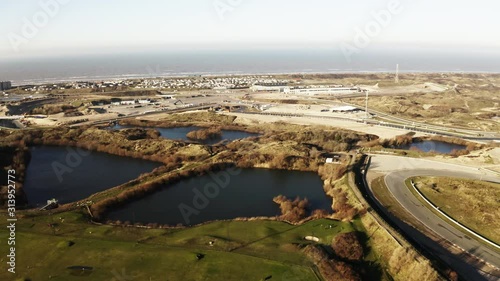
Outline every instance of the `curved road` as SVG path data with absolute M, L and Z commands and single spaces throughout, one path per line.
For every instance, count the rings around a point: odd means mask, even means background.
M 419 199 L 417 199 L 406 185 L 405 180 L 414 176 L 443 176 L 463 178 L 478 179 L 500 183 L 500 177 L 487 171 L 475 168 L 427 160 L 382 155 L 372 156 L 370 172 L 385 173 L 385 184 L 393 195 L 406 210 L 436 234 L 466 252 L 500 269 L 500 250 L 489 247 L 454 227 L 433 213 L 428 206 L 424 206 Z M 470 263 L 467 256 L 454 253 L 450 250 L 433 243 L 428 239 L 416 239 L 421 244 L 438 256 L 468 280 L 478 280 L 478 277 L 485 280 L 499 280 L 498 271 L 494 272 L 492 267 L 480 269 Z M 414 238 L 419 235 L 414 235 L 416 230 L 403 225 L 401 229 Z M 493 274 L 486 274 L 485 270 Z

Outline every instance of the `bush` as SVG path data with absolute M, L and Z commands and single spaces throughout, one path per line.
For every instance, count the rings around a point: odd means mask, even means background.
M 274 202 L 280 205 L 281 213 L 282 211 L 281 219 L 291 222 L 298 222 L 302 220 L 308 216 L 308 207 L 309 203 L 307 198 L 301 199 L 298 197 L 294 200 L 289 199 L 282 195 L 280 195 L 273 198 Z
M 203 129 L 192 131 L 186 134 L 187 138 L 191 139 L 192 140 L 201 140 L 199 141 L 207 140 L 211 139 L 211 140 L 215 139 L 219 139 L 222 137 L 222 133 L 220 128 L 209 128 L 207 129 Z
M 319 270 L 324 280 L 336 280 L 357 281 L 362 279 L 354 269 L 354 268 L 347 263 L 334 259 L 330 259 L 325 251 L 317 246 L 309 245 L 304 248 L 304 253 L 315 263 Z
M 341 258 L 346 259 L 350 261 L 358 261 L 362 260 L 363 256 L 363 248 L 356 232 L 351 232 L 347 233 L 343 233 L 336 236 L 334 238 L 331 245 L 336 255 Z

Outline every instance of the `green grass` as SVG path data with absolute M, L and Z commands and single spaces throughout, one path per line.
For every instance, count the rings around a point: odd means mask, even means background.
M 315 280 L 314 272 L 308 266 L 292 265 L 282 262 L 244 255 L 200 249 L 187 249 L 129 242 L 99 240 L 76 238 L 71 239 L 75 243 L 72 247 L 61 248 L 56 246 L 62 241 L 66 241 L 67 237 L 57 237 L 27 233 L 19 233 L 17 237 L 18 241 L 17 264 L 18 277 L 27 277 L 33 280 L 48 280 L 50 275 L 52 280 L 110 280 L 124 274 L 133 278 L 125 280 L 188 280 L 230 280 L 236 276 L 246 277 L 250 280 L 260 280 L 269 275 L 278 277 L 289 271 L 293 271 L 300 280 Z M 66 268 L 71 266 L 89 266 L 94 269 L 88 277 L 73 276 L 71 271 Z M 13 280 L 3 271 L 0 275 L 3 280 Z M 206 256 L 201 260 L 197 260 L 196 253 L 202 253 Z
M 314 266 L 295 245 L 311 243 L 304 240 L 303 236 L 312 235 L 320 237 L 320 243 L 329 244 L 335 235 L 360 228 L 359 222 L 353 224 L 324 219 L 311 221 L 299 226 L 273 221 L 234 221 L 216 222 L 185 229 L 147 229 L 89 224 L 80 212 L 70 212 L 61 214 L 31 218 L 22 218 L 17 222 L 16 238 L 17 273 L 13 276 L 5 270 L 0 271 L 0 280 L 14 280 L 18 278 L 31 278 L 31 280 L 48 280 L 50 275 L 52 280 L 112 280 L 124 272 L 134 280 L 204 280 L 262 280 L 266 277 L 272 275 L 274 280 L 286 280 L 287 276 L 293 276 L 300 280 L 319 280 Z M 81 271 L 72 271 L 66 268 L 72 266 L 88 266 L 93 268 L 89 276 L 77 276 Z M 0 248 L 3 257 L 7 251 L 7 243 L 1 243 Z M 1 241 L 6 241 L 7 233 L 3 231 L 0 235 Z M 196 253 L 206 254 L 203 259 L 197 260 Z M 209 241 L 215 241 L 213 246 L 209 246 Z M 5 217 L 0 217 L 1 221 L 5 221 Z M 55 226 L 50 228 L 49 223 Z

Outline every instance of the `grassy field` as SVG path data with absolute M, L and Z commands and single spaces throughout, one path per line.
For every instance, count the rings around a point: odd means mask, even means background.
M 420 190 L 426 197 L 443 211 L 458 221 L 477 232 L 499 244 L 500 242 L 500 184 L 471 180 L 441 177 L 418 177 L 413 179 Z
M 320 243 L 329 244 L 335 235 L 361 228 L 360 222 L 346 223 L 324 219 L 312 221 L 299 226 L 273 221 L 236 221 L 216 222 L 185 229 L 154 229 L 128 228 L 89 224 L 83 215 L 77 212 L 70 212 L 51 216 L 20 219 L 17 224 L 16 235 L 16 251 L 17 261 L 15 278 L 5 270 L 6 257 L 2 254 L 2 270 L 0 274 L 0 280 L 13 280 L 25 278 L 32 280 L 100 280 L 235 280 L 262 280 L 271 275 L 273 280 L 320 280 L 314 266 L 302 253 L 296 245 L 309 243 L 302 238 L 310 234 L 320 238 Z M 92 271 L 68 270 L 72 266 L 85 266 L 92 267 Z M 7 253 L 7 243 L 1 243 L 0 248 L 1 253 Z M 1 231 L 0 236 L 1 241 L 6 241 L 8 233 Z M 198 260 L 196 254 L 204 254 L 204 258 Z M 375 255 L 368 253 L 368 260 Z M 213 246 L 208 245 L 210 241 L 214 241 Z

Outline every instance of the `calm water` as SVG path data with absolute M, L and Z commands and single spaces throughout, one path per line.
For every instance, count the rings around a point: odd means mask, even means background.
M 42 146 L 32 148 L 31 153 L 31 160 L 27 170 L 24 189 L 27 195 L 29 204 L 34 205 L 45 204 L 47 199 L 56 198 L 61 203 L 66 203 L 76 201 L 89 196 L 94 193 L 116 186 L 138 177 L 140 174 L 149 172 L 162 164 L 153 162 L 111 155 L 105 153 L 93 152 L 71 148 Z
M 453 144 L 437 141 L 423 141 L 421 142 L 416 142 L 411 144 L 400 146 L 399 149 L 409 150 L 410 149 L 414 147 L 415 147 L 424 152 L 428 152 L 433 151 L 445 154 L 451 153 L 454 150 L 461 150 L 466 148 L 467 147 L 461 145 Z
M 63 81 L 76 81 L 103 80 L 123 78 L 183 76 L 211 74 L 255 74 L 278 73 L 302 73 L 383 72 L 394 72 L 396 64 L 400 65 L 400 72 L 500 72 L 500 55 L 496 52 L 485 52 L 465 50 L 457 51 L 448 49 L 440 50 L 425 50 L 418 49 L 408 50 L 367 48 L 347 60 L 339 48 L 333 44 L 331 48 L 317 49 L 257 50 L 185 51 L 152 51 L 132 53 L 120 53 L 101 55 L 90 55 L 59 57 L 29 58 L 13 58 L 0 62 L 0 77 L 4 80 L 10 80 L 16 85 L 45 83 Z
M 239 174 L 226 177 L 222 175 L 230 175 L 225 171 L 216 173 L 220 180 L 214 180 L 212 176 L 208 175 L 192 178 L 176 183 L 137 201 L 128 204 L 108 214 L 108 219 L 134 222 L 167 224 L 174 225 L 181 223 L 187 225 L 191 225 L 213 220 L 226 219 L 232 219 L 237 217 L 274 216 L 280 214 L 280 210 L 277 204 L 272 201 L 274 197 L 281 194 L 293 198 L 297 196 L 308 199 L 312 209 L 324 209 L 330 211 L 332 200 L 328 198 L 323 190 L 323 184 L 320 178 L 316 173 L 308 172 L 286 171 L 262 169 L 242 169 Z M 190 208 L 196 211 L 191 215 L 186 211 L 184 216 L 181 212 L 181 203 L 185 211 Z M 194 195 L 198 193 L 209 195 L 206 201 Z M 219 187 L 218 194 L 215 189 L 210 189 L 215 185 Z M 195 204 L 205 202 L 205 206 Z M 209 188 L 207 194 L 204 188 Z
M 186 134 L 192 131 L 198 130 L 204 128 L 193 126 L 187 127 L 165 128 L 154 127 L 150 127 L 152 129 L 158 130 L 163 138 L 175 140 L 192 141 L 186 137 Z M 210 139 L 200 142 L 204 144 L 212 145 L 224 140 L 231 141 L 245 138 L 249 137 L 258 136 L 259 134 L 250 133 L 241 131 L 227 130 L 222 130 L 222 134 L 221 138 L 214 139 Z M 113 129 L 136 128 L 140 127 L 116 125 L 110 128 Z
M 13 128 L 18 128 L 14 123 L 13 121 L 15 120 L 1 119 L 0 122 L 0 127 Z

